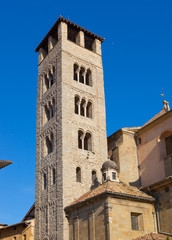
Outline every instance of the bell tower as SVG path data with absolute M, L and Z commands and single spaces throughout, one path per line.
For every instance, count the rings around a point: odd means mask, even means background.
M 104 39 L 75 24 L 64 18 L 60 17 L 35 50 L 39 53 L 38 76 L 37 99 L 37 118 L 36 141 L 36 214 L 35 240 L 69 240 L 69 235 L 68 222 L 63 209 L 81 195 L 101 182 L 101 173 L 100 169 L 107 156 L 107 148 L 105 114 L 104 86 L 101 49 L 101 44 Z

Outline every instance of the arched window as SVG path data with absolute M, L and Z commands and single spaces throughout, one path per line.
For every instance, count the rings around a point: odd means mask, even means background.
M 97 176 L 96 171 L 93 170 L 92 173 L 92 184 L 96 184 L 95 183 L 97 179 Z
M 84 83 L 84 74 L 85 70 L 82 66 L 79 73 L 79 82 Z
M 75 96 L 75 107 L 74 105 L 75 109 L 75 114 L 79 114 L 79 102 L 80 100 L 78 96 Z
M 92 137 L 90 133 L 86 133 L 84 140 L 84 150 L 92 151 Z
M 45 172 L 43 175 L 43 190 L 45 190 L 47 186 L 47 178 Z
M 52 170 L 52 185 L 54 185 L 56 181 L 56 172 L 54 167 Z
M 82 131 L 80 129 L 78 132 L 78 148 L 81 149 L 83 148 L 83 137 L 84 135 Z
M 47 75 L 44 76 L 45 86 L 45 90 L 46 92 L 49 88 L 49 80 L 47 76 Z
M 88 118 L 92 118 L 92 103 L 89 101 L 87 104 L 86 111 L 86 115 Z
M 86 75 L 86 85 L 91 86 L 92 86 L 92 78 L 90 69 L 88 69 Z
M 51 133 L 50 137 L 47 136 L 45 140 L 46 148 L 45 155 L 47 155 L 51 153 L 52 151 L 53 153 L 53 134 Z
M 44 107 L 45 117 L 45 122 L 49 121 L 50 119 L 50 113 L 48 108 L 46 104 Z
M 74 73 L 73 78 L 75 81 L 78 81 L 78 72 L 79 68 L 77 64 L 74 64 L 73 75 Z
M 81 182 L 81 169 L 82 168 L 78 167 L 76 169 L 76 182 Z
M 54 82 L 53 80 L 53 76 L 51 72 L 49 72 L 49 86 L 52 86 Z
M 83 98 L 80 105 L 80 114 L 81 116 L 85 116 L 85 106 L 86 102 Z

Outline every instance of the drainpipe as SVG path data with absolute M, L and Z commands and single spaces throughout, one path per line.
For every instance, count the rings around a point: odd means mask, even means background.
M 157 223 L 158 233 L 163 234 L 170 236 L 172 236 L 172 233 L 169 233 L 161 231 L 160 225 L 159 212 L 159 201 L 158 197 L 155 197 L 151 191 L 149 187 L 148 188 L 149 193 L 150 191 L 150 195 L 156 199 L 156 203 L 155 210 Z
M 134 137 L 135 139 L 136 147 L 137 151 L 136 149 L 137 153 L 137 162 L 138 166 L 139 178 L 139 184 L 141 187 L 141 177 L 140 170 L 139 157 L 138 149 L 137 138 L 137 132 Z

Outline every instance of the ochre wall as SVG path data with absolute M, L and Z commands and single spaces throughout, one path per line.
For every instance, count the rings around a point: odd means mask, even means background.
M 110 229 L 110 233 L 111 239 L 126 240 L 130 240 L 137 237 L 151 232 L 155 232 L 157 231 L 156 226 L 156 224 L 155 213 L 154 205 L 149 203 L 139 202 L 129 200 L 125 200 L 113 198 L 109 198 L 109 202 L 112 206 L 112 210 L 110 211 L 109 215 L 111 218 Z M 142 214 L 143 220 L 143 230 L 136 231 L 131 229 L 131 212 Z
M 134 185 L 139 187 L 139 175 L 137 157 L 137 148 L 135 140 L 134 133 L 132 132 L 126 132 L 121 130 L 121 132 L 114 133 L 114 139 L 108 139 L 108 148 L 109 156 L 111 156 L 111 159 L 117 163 L 118 171 L 120 180 L 128 184 Z M 115 147 L 115 140 L 117 143 L 117 147 Z
M 92 203 L 90 202 L 86 205 L 74 208 L 70 211 L 69 218 L 69 225 L 70 233 L 69 231 L 70 240 L 108 240 L 113 239 L 124 240 L 130 240 L 133 238 L 144 235 L 148 233 L 157 231 L 156 226 L 155 211 L 153 203 L 147 203 L 129 200 L 119 199 L 110 197 L 106 198 L 101 197 L 101 199 L 98 199 Z M 143 220 L 143 230 L 139 231 L 133 230 L 131 228 L 131 212 L 142 214 Z
M 0 229 L 0 240 L 14 240 L 14 237 L 16 237 L 16 240 L 24 240 L 23 235 L 26 235 L 26 240 L 34 240 L 34 223 L 35 219 L 31 220 L 28 222 L 32 221 L 31 222 L 28 226 L 20 225 L 14 227 L 10 227 L 2 229 Z

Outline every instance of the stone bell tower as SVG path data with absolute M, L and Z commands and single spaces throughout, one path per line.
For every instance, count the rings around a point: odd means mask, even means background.
M 105 110 L 104 87 L 101 48 L 101 44 L 104 39 L 73 23 L 61 17 L 60 17 L 35 50 L 39 53 L 37 100 L 37 118 L 36 141 L 36 217 L 35 240 L 69 240 L 68 220 L 64 212 L 65 207 L 81 195 L 101 182 L 101 173 L 100 169 L 107 156 L 106 124 L 105 123 Z

